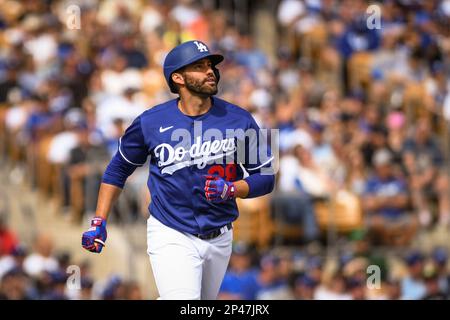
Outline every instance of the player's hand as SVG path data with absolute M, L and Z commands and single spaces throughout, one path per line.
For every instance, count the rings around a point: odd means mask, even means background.
M 105 242 L 107 237 L 106 224 L 106 220 L 100 217 L 94 217 L 91 222 L 91 226 L 87 231 L 83 233 L 82 238 L 82 247 L 87 250 L 92 252 L 99 253 L 101 252 L 103 247 L 105 246 Z
M 206 180 L 204 189 L 207 200 L 211 202 L 222 202 L 226 201 L 230 199 L 234 199 L 235 197 L 236 188 L 233 182 L 227 181 L 218 176 L 214 175 L 206 175 Z

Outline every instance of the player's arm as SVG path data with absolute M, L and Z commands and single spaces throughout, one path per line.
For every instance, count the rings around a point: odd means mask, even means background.
M 118 151 L 108 165 L 104 173 L 98 196 L 96 214 L 91 223 L 91 228 L 82 235 L 82 246 L 87 250 L 93 252 L 100 253 L 105 245 L 106 237 L 107 239 L 106 223 L 111 209 L 118 198 L 124 186 L 127 179 L 135 170 L 139 166 L 145 164 L 148 154 L 147 148 L 141 127 L 141 121 L 139 116 L 126 131 L 124 135 L 119 141 Z
M 105 183 L 101 183 L 97 202 L 96 215 L 101 218 L 107 220 L 112 207 L 117 200 L 122 190 L 122 189 L 114 185 L 109 184 Z

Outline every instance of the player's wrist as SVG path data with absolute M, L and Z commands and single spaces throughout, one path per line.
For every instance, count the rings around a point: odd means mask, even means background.
M 107 220 L 106 216 L 101 214 L 96 214 L 92 219 L 92 220 L 96 219 L 101 220 L 106 222 Z
M 97 215 L 91 219 L 91 226 L 94 227 L 106 227 L 107 220 L 104 217 Z
M 244 180 L 237 180 L 239 181 L 234 181 L 233 183 L 235 187 L 235 193 L 234 198 L 246 198 L 248 194 L 249 187 L 246 181 Z

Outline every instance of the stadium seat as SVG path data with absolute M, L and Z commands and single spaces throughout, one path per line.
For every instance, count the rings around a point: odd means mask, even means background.
M 347 65 L 349 77 L 349 83 L 350 89 L 355 90 L 362 88 L 369 88 L 371 81 L 371 72 L 373 56 L 370 52 L 357 52 L 352 55 L 349 60 Z
M 360 200 L 356 195 L 347 191 L 341 190 L 329 201 L 321 201 L 315 203 L 315 209 L 317 222 L 321 230 L 324 231 L 331 227 L 336 228 L 336 232 L 345 233 L 361 227 L 363 223 L 363 215 Z
M 274 225 L 270 216 L 269 203 L 269 196 L 265 196 L 260 198 L 246 199 L 237 198 L 237 203 L 239 208 L 240 214 L 239 218 L 233 223 L 234 235 L 234 239 L 237 241 L 242 241 L 256 245 L 258 248 L 262 249 L 267 248 L 271 241 L 274 230 Z
M 314 65 L 316 65 L 322 49 L 326 46 L 328 37 L 328 32 L 325 24 L 321 24 L 316 25 L 307 32 L 303 34 L 302 45 L 301 52 L 302 50 L 302 56 L 313 62 Z
M 406 84 L 404 92 L 404 100 L 403 107 L 406 114 L 409 120 L 414 119 L 425 117 L 429 118 L 431 115 L 430 111 L 426 107 L 427 96 L 425 88 L 424 83 L 410 82 Z

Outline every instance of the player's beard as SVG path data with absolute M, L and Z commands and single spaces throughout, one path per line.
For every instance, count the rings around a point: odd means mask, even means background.
M 217 80 L 215 78 L 215 83 L 212 87 L 211 85 L 207 83 L 207 79 L 203 80 L 203 81 L 190 77 L 186 74 L 184 74 L 185 85 L 188 90 L 193 93 L 202 96 L 206 96 L 208 97 L 217 94 L 218 90 L 217 84 Z

